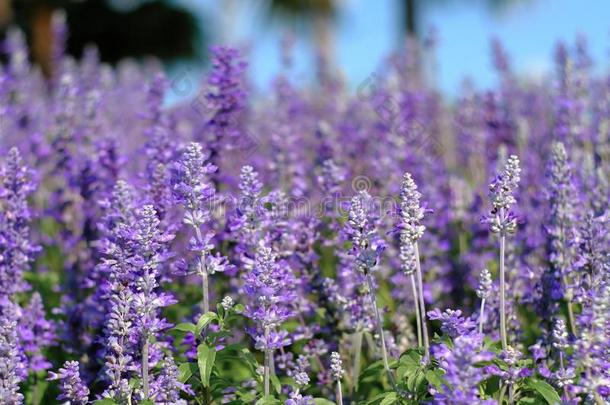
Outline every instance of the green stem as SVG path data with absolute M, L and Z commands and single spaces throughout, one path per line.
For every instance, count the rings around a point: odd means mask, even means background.
M 566 296 L 568 315 L 568 320 L 570 328 L 571 331 L 574 336 L 576 336 L 577 332 L 575 319 L 572 300 L 572 294 L 570 293 L 566 295 Z M 563 279 L 564 289 L 568 290 L 568 281 L 566 276 L 563 276 Z
M 206 262 L 206 253 L 202 252 L 199 259 L 199 272 L 202 278 L 202 308 L 204 314 L 210 312 L 209 289 L 209 283 Z M 198 240 L 202 240 L 202 236 L 201 231 L 198 226 L 193 226 Z
M 416 263 L 416 269 L 418 285 L 419 293 L 419 305 L 422 327 L 422 331 L 424 346 L 425 354 L 424 361 L 427 363 L 429 360 L 430 355 L 429 346 L 429 339 L 428 335 L 426 318 L 424 297 L 423 294 L 423 288 L 422 273 L 421 268 L 419 251 L 417 242 L 414 243 L 414 248 Z
M 270 392 L 270 351 L 267 347 L 265 350 L 264 371 L 264 393 L 265 397 L 269 396 Z M 268 341 L 269 333 L 269 327 L 265 327 L 265 341 Z
M 481 305 L 479 319 L 479 333 L 482 334 L 483 332 L 484 317 L 485 303 L 485 299 L 482 299 L 481 301 Z
M 505 393 L 506 389 L 506 385 L 502 384 L 500 391 L 498 402 L 499 405 L 502 405 L 503 403 Z
M 338 405 L 343 405 L 342 389 L 341 382 L 340 380 L 337 380 L 336 390 L 337 404 Z
M 413 298 L 415 306 L 416 320 L 417 330 L 418 348 L 421 348 L 423 343 L 422 344 L 421 316 L 419 307 L 419 303 L 417 290 L 415 276 L 412 272 L 410 276 L 412 291 Z
M 564 368 L 564 364 L 563 351 L 561 350 L 559 350 L 559 356 L 560 368 L 562 371 L 562 373 L 565 369 Z M 566 399 L 570 400 L 570 397 L 568 387 L 567 385 L 564 385 L 563 390 L 564 390 L 564 394 L 566 398 Z
M 209 282 L 207 273 L 203 272 L 205 273 L 202 273 L 202 280 L 203 302 L 203 312 L 204 314 L 209 312 L 210 310 L 209 295 Z
M 500 258 L 499 256 L 500 264 L 499 263 L 500 270 L 500 332 L 502 347 L 503 351 L 507 349 L 507 342 L 506 319 L 505 290 L 506 290 L 505 269 L 505 236 L 502 234 L 500 238 Z
M 149 356 L 149 344 L 148 337 L 145 337 L 145 339 L 142 350 L 142 386 L 144 400 L 149 398 L 149 362 L 148 364 Z
M 358 384 L 360 369 L 360 364 L 362 347 L 363 335 L 363 331 L 358 331 L 353 335 L 353 340 L 354 358 L 352 370 L 352 383 L 351 390 L 352 394 L 358 391 Z
M 389 365 L 388 357 L 383 329 L 383 325 L 379 310 L 377 305 L 375 292 L 372 277 L 369 273 L 367 276 L 369 287 L 369 293 L 372 301 L 378 328 L 378 333 L 380 336 L 383 363 L 390 382 L 393 388 L 396 385 L 394 377 Z

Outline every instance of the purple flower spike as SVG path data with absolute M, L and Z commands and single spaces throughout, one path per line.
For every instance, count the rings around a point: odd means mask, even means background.
M 56 380 L 60 381 L 60 395 L 56 398 L 60 401 L 64 401 L 72 405 L 86 405 L 89 401 L 89 389 L 85 386 L 81 380 L 79 368 L 79 363 L 75 361 L 68 361 L 64 363 L 63 367 L 59 369 L 58 373 L 50 372 L 48 380 Z
M 451 338 L 455 338 L 459 336 L 470 334 L 476 328 L 476 324 L 472 319 L 461 316 L 463 311 L 448 309 L 441 313 L 441 310 L 436 309 L 427 313 L 428 317 L 432 320 L 437 320 L 441 321 L 441 330 Z
M 441 392 L 433 391 L 434 403 L 445 405 L 453 404 L 462 405 L 478 404 L 491 405 L 497 402 L 491 399 L 484 399 L 479 396 L 478 384 L 487 377 L 485 369 L 476 365 L 476 363 L 493 359 L 493 353 L 481 350 L 482 335 L 474 333 L 458 336 L 454 339 L 452 348 L 444 344 L 433 346 L 432 351 L 440 366 L 445 372 L 443 379 L 449 383 L 443 386 Z
M 22 316 L 19 323 L 19 336 L 21 347 L 27 357 L 29 364 L 29 369 L 34 372 L 51 368 L 51 363 L 47 361 L 42 352 L 45 348 L 54 344 L 56 339 L 55 326 L 53 322 L 46 319 L 42 299 L 39 293 L 35 292 L 32 297 L 28 306 L 24 308 Z

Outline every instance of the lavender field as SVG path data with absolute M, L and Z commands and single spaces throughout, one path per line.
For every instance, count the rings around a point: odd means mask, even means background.
M 410 43 L 379 63 L 380 69 L 354 89 L 321 59 L 314 83 L 291 79 L 290 48 L 283 48 L 284 69 L 264 91 L 255 91 L 248 77 L 247 52 L 227 47 L 210 48 L 211 65 L 200 88 L 183 77 L 165 77 L 160 63 L 124 61 L 114 68 L 101 63 L 93 47 L 78 61 L 66 55 L 61 40 L 53 49 L 56 69 L 48 79 L 29 60 L 23 34 L 12 30 L 3 49 L 9 61 L 0 73 L 0 404 L 319 404 L 610 404 L 610 253 L 608 217 L 610 154 L 610 76 L 594 72 L 584 39 L 556 45 L 553 76 L 539 82 L 523 80 L 515 73 L 500 43 L 494 42 L 490 56 L 497 73 L 497 86 L 487 90 L 465 85 L 456 100 L 446 97 L 428 81 L 423 61 L 434 49 Z M 188 101 L 168 107 L 163 102 L 171 93 L 189 94 Z

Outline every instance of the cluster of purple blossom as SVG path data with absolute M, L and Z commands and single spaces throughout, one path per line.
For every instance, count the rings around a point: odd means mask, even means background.
M 434 49 L 410 44 L 388 60 L 383 71 L 354 95 L 328 64 L 320 64 L 318 82 L 302 89 L 295 84 L 289 62 L 274 81 L 269 97 L 254 100 L 240 51 L 226 47 L 213 48 L 211 69 L 195 102 L 164 108 L 164 95 L 180 84 L 166 78 L 156 61 L 124 62 L 113 68 L 101 63 L 93 47 L 78 61 L 63 54 L 63 44 L 56 44 L 56 65 L 51 80 L 29 63 L 23 34 L 13 30 L 6 39 L 7 63 L 0 72 L 0 404 L 68 402 L 74 404 L 284 403 L 288 404 L 399 403 L 473 404 L 512 403 L 608 403 L 610 399 L 610 244 L 608 226 L 610 156 L 610 78 L 594 75 L 584 40 L 556 47 L 556 75 L 539 84 L 519 81 L 498 42 L 493 46 L 498 86 L 481 92 L 466 84 L 457 103 L 448 104 L 431 84 L 418 61 Z M 291 210 L 293 199 L 307 200 L 317 211 Z M 386 213 L 374 196 L 393 199 L 393 209 Z M 60 18 L 53 29 L 66 33 Z

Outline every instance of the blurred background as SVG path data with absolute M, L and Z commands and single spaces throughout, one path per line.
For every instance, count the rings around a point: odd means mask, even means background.
M 290 74 L 303 83 L 313 79 L 320 61 L 339 70 L 346 81 L 356 88 L 379 69 L 391 52 L 405 45 L 407 37 L 420 39 L 432 51 L 428 53 L 426 69 L 429 80 L 450 97 L 459 90 L 465 78 L 470 78 L 475 86 L 482 88 L 492 85 L 496 77 L 491 67 L 491 40 L 498 39 L 505 46 L 514 71 L 524 78 L 536 80 L 551 72 L 553 64 L 552 53 L 555 42 L 562 39 L 572 44 L 578 36 L 585 39 L 597 69 L 607 69 L 610 58 L 610 2 L 605 0 L 405 0 L 72 0 L 0 0 L 0 27 L 19 25 L 27 35 L 32 57 L 48 73 L 51 69 L 53 32 L 52 16 L 54 10 L 63 9 L 69 26 L 68 52 L 78 57 L 88 43 L 96 44 L 104 61 L 114 63 L 125 57 L 141 58 L 151 55 L 162 59 L 171 79 L 177 77 L 198 82 L 206 68 L 207 47 L 212 44 L 227 44 L 240 47 L 247 57 L 251 82 L 262 92 L 275 75 L 288 65 L 282 58 L 282 47 L 292 47 L 293 58 L 290 62 Z M 189 94 L 170 94 L 171 102 Z

